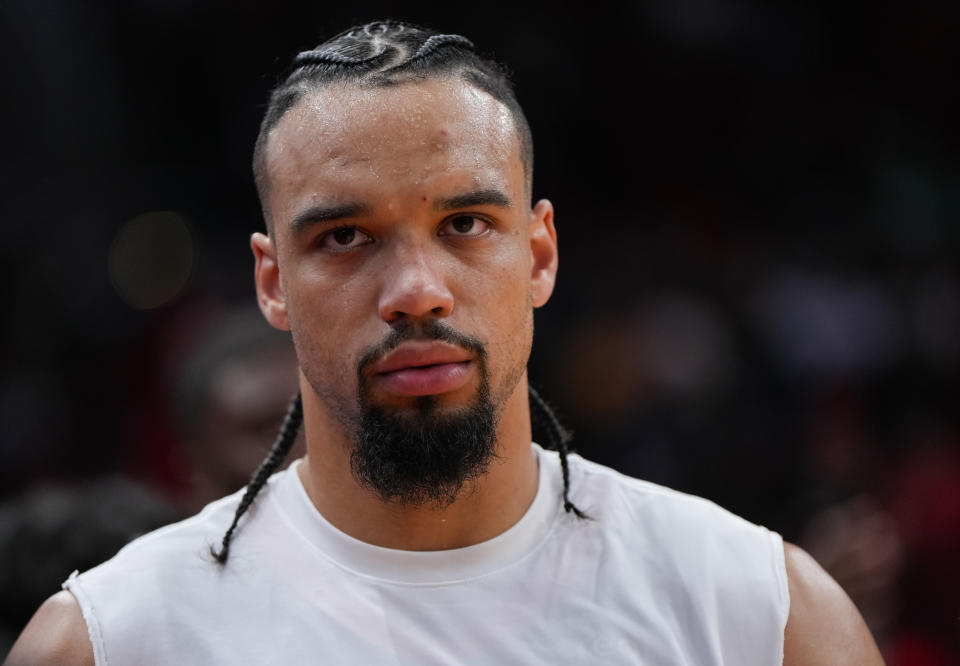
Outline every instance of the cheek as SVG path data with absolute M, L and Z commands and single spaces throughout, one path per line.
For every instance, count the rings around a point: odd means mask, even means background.
M 316 275 L 302 274 L 288 284 L 286 294 L 289 322 L 300 366 L 310 383 L 321 393 L 348 395 L 356 382 L 356 363 L 364 325 L 369 317 L 364 318 L 366 297 L 349 279 L 339 282 L 323 279 Z
M 351 272 L 332 273 L 318 269 L 304 261 L 286 282 L 285 294 L 291 323 L 295 322 L 304 330 L 300 333 L 330 339 L 330 344 L 342 346 L 355 338 L 364 314 L 369 308 L 371 281 L 363 279 L 362 272 Z
M 467 332 L 478 334 L 487 346 L 489 368 L 495 393 L 502 397 L 511 392 L 526 366 L 532 344 L 533 316 L 529 258 L 518 242 L 507 251 L 499 252 L 463 272 L 462 291 L 460 298 L 461 317 L 454 316 L 454 324 Z
M 530 271 L 526 255 L 518 248 L 514 247 L 508 252 L 500 252 L 491 260 L 478 267 L 467 286 L 468 297 L 464 301 L 474 300 L 468 309 L 474 309 L 483 319 L 478 325 L 489 331 L 491 342 L 509 342 L 528 329 L 532 304 Z

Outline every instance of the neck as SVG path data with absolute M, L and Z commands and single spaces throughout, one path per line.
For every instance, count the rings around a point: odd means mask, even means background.
M 377 546 L 407 550 L 438 550 L 464 547 L 485 541 L 507 530 L 523 516 L 536 495 L 538 480 L 537 462 L 530 445 L 531 433 L 526 375 L 503 407 L 496 434 L 496 456 L 484 475 L 464 485 L 454 502 L 443 508 L 430 504 L 411 506 L 385 501 L 374 492 L 360 485 L 353 476 L 350 464 L 351 442 L 306 382 L 302 381 L 303 388 L 304 424 L 308 454 L 299 468 L 299 475 L 312 502 L 329 523 L 352 537 Z

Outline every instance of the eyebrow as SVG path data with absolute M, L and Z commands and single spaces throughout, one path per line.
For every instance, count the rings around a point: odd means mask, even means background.
M 335 205 L 319 205 L 313 206 L 298 214 L 290 223 L 291 230 L 295 234 L 299 234 L 315 224 L 358 217 L 370 213 L 369 207 L 360 203 L 346 203 Z
M 467 192 L 449 197 L 440 198 L 435 202 L 434 207 L 439 210 L 453 210 L 478 206 L 490 205 L 505 208 L 511 208 L 511 202 L 508 196 L 499 190 L 495 189 L 482 189 Z
M 315 205 L 296 215 L 289 225 L 294 234 L 300 234 L 315 224 L 354 218 L 369 214 L 371 210 L 369 206 L 361 203 L 354 202 L 350 203 L 331 205 Z M 439 210 L 455 210 L 477 206 L 489 205 L 504 208 L 511 208 L 511 199 L 500 190 L 489 188 L 466 192 L 448 197 L 444 197 L 436 200 L 433 206 Z

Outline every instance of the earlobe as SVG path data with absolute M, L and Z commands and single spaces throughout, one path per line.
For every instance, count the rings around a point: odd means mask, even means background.
M 542 199 L 534 207 L 531 212 L 530 231 L 530 240 L 532 257 L 531 290 L 533 306 L 540 307 L 548 301 L 552 293 L 556 279 L 558 264 L 558 257 L 557 236 L 554 224 L 554 211 L 550 200 Z
M 255 259 L 255 281 L 259 306 L 266 320 L 274 327 L 280 330 L 290 330 L 289 321 L 287 315 L 286 302 L 280 278 L 276 246 L 267 235 L 257 232 L 251 236 L 251 246 Z

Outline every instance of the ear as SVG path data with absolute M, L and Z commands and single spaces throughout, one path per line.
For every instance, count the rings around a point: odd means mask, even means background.
M 251 236 L 251 246 L 255 259 L 255 281 L 259 306 L 266 320 L 274 327 L 280 330 L 290 330 L 285 297 L 280 278 L 276 246 L 267 235 L 257 232 Z
M 558 264 L 557 236 L 553 219 L 554 211 L 550 200 L 542 199 L 534 207 L 531 212 L 530 229 L 530 242 L 533 261 L 532 265 L 531 284 L 532 302 L 534 307 L 540 307 L 548 301 L 552 293 L 556 279 Z

